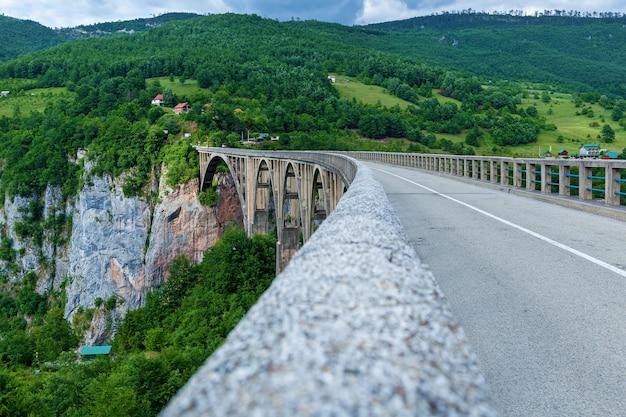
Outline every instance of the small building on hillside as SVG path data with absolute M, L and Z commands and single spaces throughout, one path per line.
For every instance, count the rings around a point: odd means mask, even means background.
M 94 360 L 99 357 L 108 357 L 110 354 L 112 346 L 84 346 L 80 351 L 80 356 L 83 361 L 89 361 Z
M 191 107 L 190 103 L 186 102 L 185 102 L 177 104 L 174 108 L 174 113 L 176 114 L 187 113 L 190 111 Z
M 563 149 L 562 149 L 558 151 L 558 156 L 561 158 L 568 158 L 569 156 L 569 152 L 567 150 Z
M 328 78 L 332 83 L 335 83 L 336 81 L 336 76 L 332 75 L 329 75 Z
M 152 99 L 151 104 L 154 105 L 159 106 L 163 106 L 163 96 L 162 94 L 158 94 Z
M 7 97 L 10 93 L 10 91 L 1 91 L 0 93 L 0 97 Z
M 579 156 L 582 158 L 594 158 L 599 156 L 601 152 L 601 147 L 597 144 L 583 144 L 580 149 L 579 152 Z

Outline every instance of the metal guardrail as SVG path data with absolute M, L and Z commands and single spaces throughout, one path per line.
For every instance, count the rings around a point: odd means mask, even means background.
M 601 202 L 610 207 L 626 206 L 626 189 L 626 160 L 580 159 L 536 159 L 426 154 L 391 153 L 373 152 L 348 152 L 346 154 L 361 160 L 367 160 L 423 169 L 510 187 L 563 197 L 578 197 L 579 200 Z

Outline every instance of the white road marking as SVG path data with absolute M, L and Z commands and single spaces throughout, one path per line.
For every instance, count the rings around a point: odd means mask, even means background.
M 379 171 L 403 180 L 437 195 L 459 204 L 484 215 L 527 234 L 584 259 L 619 275 L 626 277 L 626 271 L 618 268 L 606 262 L 584 253 L 564 244 L 556 241 L 538 233 L 516 224 L 490 213 L 452 197 L 441 193 L 435 190 L 393 173 L 384 170 L 373 168 Z

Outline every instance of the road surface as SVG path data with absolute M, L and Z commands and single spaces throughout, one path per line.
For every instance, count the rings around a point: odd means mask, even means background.
M 626 416 L 626 223 L 505 192 L 465 183 L 431 173 L 374 163 L 367 163 L 376 173 L 407 232 L 408 237 L 422 261 L 429 266 L 447 298 L 452 312 L 467 334 L 490 386 L 495 404 L 505 416 Z

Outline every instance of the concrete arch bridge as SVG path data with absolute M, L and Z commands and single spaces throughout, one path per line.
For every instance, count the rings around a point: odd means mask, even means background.
M 295 253 L 310 237 L 313 232 L 336 206 L 353 180 L 356 173 L 356 166 L 347 158 L 332 154 L 316 152 L 292 152 L 260 151 L 226 148 L 196 147 L 200 157 L 200 177 L 201 191 L 210 188 L 221 164 L 225 164 L 233 177 L 243 212 L 245 229 L 248 235 L 256 234 L 277 233 L 277 271 L 281 271 Z

